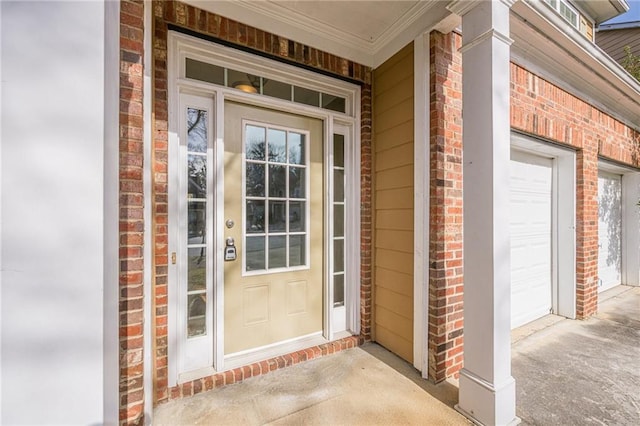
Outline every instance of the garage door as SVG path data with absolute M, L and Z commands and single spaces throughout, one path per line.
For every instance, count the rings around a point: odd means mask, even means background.
M 552 304 L 552 264 L 551 260 L 552 210 L 552 160 L 528 154 L 513 152 L 511 157 L 510 194 L 511 270 L 511 286 L 512 306 L 511 323 L 513 329 L 550 313 Z
M 599 172 L 598 179 L 598 190 L 599 212 L 598 236 L 599 250 L 598 264 L 599 278 L 599 291 L 603 291 L 608 289 L 621 283 L 621 222 L 622 218 L 621 205 L 621 176 L 604 172 Z

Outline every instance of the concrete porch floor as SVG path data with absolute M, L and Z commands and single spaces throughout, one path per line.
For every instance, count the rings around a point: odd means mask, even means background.
M 468 425 L 468 421 L 452 408 L 457 401 L 457 387 L 454 381 L 434 385 L 423 379 L 412 366 L 376 344 L 367 345 L 303 363 L 236 384 L 161 405 L 154 410 L 154 425 L 261 425 L 265 424 L 284 425 Z M 512 332 L 512 368 L 517 390 L 517 414 L 527 425 L 576 425 L 580 424 L 633 425 L 640 424 L 640 289 L 622 286 L 602 294 L 598 315 L 586 321 L 573 321 L 550 315 Z

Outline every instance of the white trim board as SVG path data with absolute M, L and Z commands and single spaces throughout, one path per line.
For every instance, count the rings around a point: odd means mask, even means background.
M 414 283 L 413 364 L 422 374 L 424 378 L 428 378 L 428 352 L 429 284 L 429 246 L 430 226 L 429 221 L 430 173 L 430 96 L 429 88 L 430 74 L 430 56 L 429 52 L 430 40 L 429 32 L 414 39 L 414 192 Z

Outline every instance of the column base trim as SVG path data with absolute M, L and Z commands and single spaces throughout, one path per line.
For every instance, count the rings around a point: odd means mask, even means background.
M 464 416 L 472 423 L 479 426 L 484 426 L 486 425 L 482 423 L 472 415 L 460 407 L 458 403 L 454 407 L 454 409 Z M 506 426 L 515 426 L 520 424 L 521 423 L 521 419 L 520 418 L 516 416 L 511 422 L 506 424 Z
M 479 377 L 468 370 L 464 369 L 460 370 L 459 387 L 459 402 L 454 408 L 476 425 L 517 425 L 521 423 L 521 419 L 515 415 L 515 381 L 511 376 L 505 381 L 496 385 L 485 380 Z

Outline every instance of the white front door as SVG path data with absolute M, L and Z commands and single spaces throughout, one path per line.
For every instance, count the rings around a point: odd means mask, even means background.
M 611 288 L 621 283 L 621 272 L 622 210 L 621 197 L 622 191 L 621 176 L 600 171 L 598 175 L 598 209 L 599 213 L 598 230 L 598 267 L 599 283 L 598 290 L 603 291 Z
M 511 323 L 513 329 L 550 313 L 552 305 L 552 247 L 551 243 L 552 231 L 552 160 L 550 159 L 514 151 L 511 157 L 510 195 L 511 269 L 511 304 L 512 308 Z

